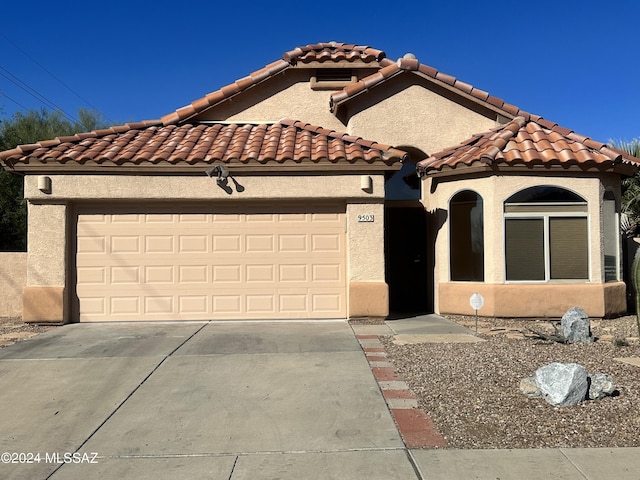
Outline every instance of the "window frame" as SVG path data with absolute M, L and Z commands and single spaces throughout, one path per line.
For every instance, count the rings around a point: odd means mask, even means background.
M 543 284 L 552 283 L 589 283 L 592 275 L 591 246 L 591 233 L 589 209 L 589 205 L 586 200 L 579 202 L 537 202 L 507 203 L 508 199 L 503 202 L 503 268 L 505 283 L 512 283 L 516 284 L 529 283 Z M 508 219 L 542 219 L 543 225 L 544 280 L 508 280 L 507 275 L 507 244 L 506 225 Z M 587 277 L 576 279 L 551 279 L 551 247 L 550 218 L 586 218 L 586 245 Z M 522 211 L 513 211 L 507 212 L 507 207 L 518 209 L 522 207 Z M 563 187 L 555 187 L 570 192 L 575 193 Z M 524 211 L 525 206 L 527 211 Z
M 622 261 L 622 235 L 620 229 L 620 204 L 614 191 L 608 186 L 602 196 L 602 207 L 604 217 L 602 221 L 602 237 L 603 241 L 602 254 L 602 279 L 603 283 L 618 282 L 622 280 L 623 267 L 621 263 Z M 615 278 L 613 279 L 607 279 L 607 263 L 606 259 L 607 251 L 607 243 L 612 240 L 615 244 Z M 608 202 L 613 202 L 613 238 L 606 237 L 612 233 L 608 230 L 607 220 L 607 212 L 605 210 Z M 613 198 L 606 198 L 609 196 Z
M 454 235 L 454 226 L 451 217 L 448 222 L 448 274 L 449 282 L 467 282 L 484 283 L 486 280 L 486 266 L 485 259 L 486 255 L 485 230 L 484 225 L 485 221 L 485 208 L 483 196 L 479 193 L 472 189 L 463 189 L 458 191 L 449 198 L 448 205 L 448 209 L 452 217 L 453 215 L 454 204 L 455 199 L 463 194 L 472 194 L 476 196 L 475 202 L 475 206 L 480 206 L 481 249 L 480 254 L 480 273 L 479 278 L 467 279 L 454 278 L 454 254 L 452 246 Z M 471 224 L 471 219 L 469 219 L 470 226 L 469 227 L 470 233 L 473 228 Z

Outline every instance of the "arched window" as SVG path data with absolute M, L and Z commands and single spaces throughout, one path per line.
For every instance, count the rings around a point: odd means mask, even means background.
M 449 209 L 450 227 L 449 233 L 450 243 L 450 277 L 452 281 L 484 281 L 484 242 L 483 219 L 483 203 L 481 195 L 469 190 L 465 190 L 454 195 L 450 201 Z
M 525 189 L 515 194 L 504 202 L 506 281 L 514 281 L 587 280 L 589 276 L 587 202 L 580 196 L 566 189 L 552 186 L 541 186 Z
M 618 281 L 620 268 L 619 263 L 620 254 L 619 239 L 619 211 L 614 193 L 608 189 L 603 196 L 603 238 L 604 242 L 603 254 L 604 282 Z

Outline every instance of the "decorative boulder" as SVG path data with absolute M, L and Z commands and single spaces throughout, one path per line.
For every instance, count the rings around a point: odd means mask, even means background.
M 613 378 L 609 375 L 601 373 L 597 373 L 589 376 L 589 381 L 588 398 L 592 400 L 597 400 L 612 395 L 615 391 L 615 384 Z
M 593 338 L 591 335 L 589 317 L 583 309 L 579 307 L 573 307 L 565 313 L 561 320 L 561 330 L 564 337 L 568 343 L 583 342 L 593 342 Z
M 544 399 L 549 403 L 555 406 L 574 406 L 586 399 L 588 388 L 588 378 L 586 369 L 582 366 L 574 363 L 565 364 L 555 362 L 538 369 L 535 373 L 535 381 Z

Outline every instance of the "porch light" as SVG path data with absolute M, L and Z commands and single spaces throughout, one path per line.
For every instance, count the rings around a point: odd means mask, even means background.
M 52 190 L 52 182 L 50 177 L 46 176 L 38 176 L 38 189 L 42 192 L 46 194 L 50 194 Z
M 229 171 L 225 167 L 221 165 L 217 165 L 205 171 L 206 174 L 210 177 L 217 176 L 216 180 L 218 185 L 221 185 L 224 181 L 229 175 Z

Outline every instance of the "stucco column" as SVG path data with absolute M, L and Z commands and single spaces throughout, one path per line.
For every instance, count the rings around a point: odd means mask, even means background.
M 38 204 L 28 203 L 28 245 L 27 284 L 23 291 L 23 321 L 28 322 L 61 323 L 66 321 L 65 295 L 67 250 L 66 243 L 67 207 L 63 204 Z
M 346 212 L 347 219 L 348 293 L 349 300 L 348 311 L 350 318 L 367 316 L 374 317 L 385 317 L 389 315 L 388 298 L 388 287 L 385 280 L 384 231 L 384 205 L 381 199 L 380 203 L 348 204 Z

